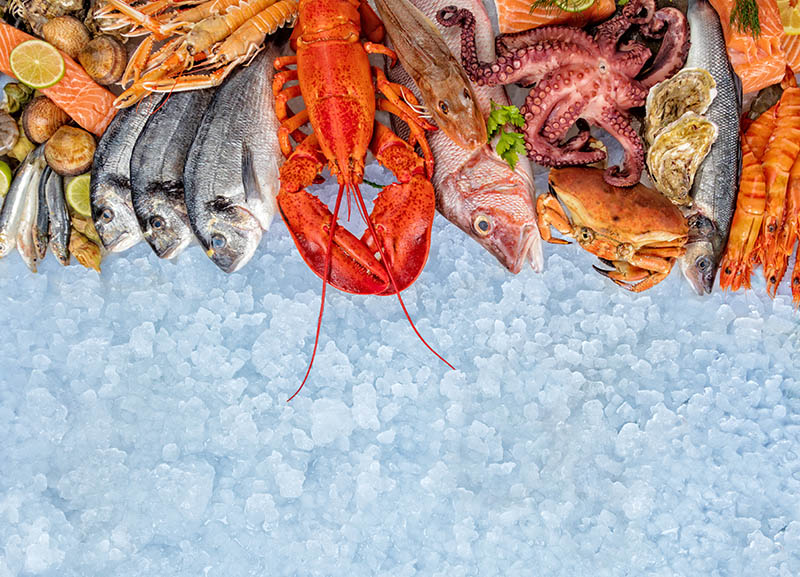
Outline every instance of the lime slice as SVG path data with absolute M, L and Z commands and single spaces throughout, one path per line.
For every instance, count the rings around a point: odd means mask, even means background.
M 64 59 L 55 47 L 45 41 L 34 39 L 21 43 L 12 50 L 9 57 L 11 70 L 16 78 L 21 82 L 35 89 L 42 89 L 52 86 L 61 80 L 65 72 L 65 66 Z
M 800 34 L 800 6 L 796 0 L 777 0 L 777 4 L 780 12 L 781 20 L 784 27 L 784 31 L 786 35 L 796 35 Z
M 91 217 L 90 186 L 90 173 L 85 173 L 70 180 L 66 187 L 65 194 L 67 204 L 79 215 L 89 218 Z
M 0 161 L 0 198 L 5 196 L 9 189 L 12 179 L 12 173 L 8 164 L 4 161 Z
M 581 12 L 587 9 L 593 5 L 595 0 L 554 0 L 555 5 L 566 12 Z

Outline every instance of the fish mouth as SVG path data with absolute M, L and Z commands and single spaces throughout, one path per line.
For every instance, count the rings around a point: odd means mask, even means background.
M 114 252 L 116 247 L 120 245 L 129 235 L 129 232 L 123 231 L 114 236 L 111 240 L 106 240 L 102 233 L 100 236 L 102 243 L 105 249 L 110 252 Z
M 514 274 L 518 274 L 522 269 L 525 262 L 530 261 L 532 268 L 538 272 L 541 268 L 541 250 L 537 252 L 534 246 L 538 237 L 538 231 L 536 226 L 531 224 L 525 224 L 520 232 L 519 239 L 514 245 L 522 249 L 517 251 L 515 255 L 509 254 L 503 256 L 509 257 L 504 260 L 504 264 L 509 271 Z

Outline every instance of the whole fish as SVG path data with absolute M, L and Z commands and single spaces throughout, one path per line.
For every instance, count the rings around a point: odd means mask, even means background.
M 708 69 L 716 82 L 717 94 L 704 116 L 718 126 L 719 136 L 696 174 L 691 194 L 694 203 L 687 213 L 689 232 L 686 254 L 679 259 L 682 272 L 699 295 L 712 292 L 718 266 L 726 244 L 735 207 L 741 168 L 741 147 L 739 141 L 742 94 L 741 83 L 733 71 L 728 58 L 721 25 L 717 13 L 706 0 L 689 0 L 687 15 L 692 35 L 692 42 L 685 67 Z
M 137 105 L 120 111 L 114 118 L 97 145 L 91 172 L 90 193 L 93 222 L 104 246 L 109 252 L 121 252 L 133 246 L 142 239 L 132 204 L 130 182 L 130 159 L 135 144 L 147 121 L 162 99 L 162 95 L 150 95 Z
M 279 124 L 274 112 L 272 81 L 274 74 L 273 62 L 280 52 L 275 43 L 268 43 L 265 48 L 248 66 L 237 69 L 218 90 L 211 105 L 205 115 L 188 155 L 184 173 L 185 201 L 192 230 L 212 261 L 225 272 L 235 272 L 251 259 L 260 241 L 264 230 L 268 228 L 277 209 L 275 198 L 279 189 L 279 165 L 282 159 L 277 137 Z
M 45 194 L 50 220 L 50 247 L 57 260 L 66 267 L 70 262 L 69 246 L 71 226 L 70 219 L 65 201 L 62 176 L 47 167 L 42 177 L 45 188 Z
M 130 164 L 132 199 L 133 206 L 142 234 L 157 256 L 161 258 L 172 258 L 180 253 L 194 238 L 189 222 L 184 196 L 184 186 L 183 173 L 187 155 L 204 115 L 214 96 L 214 89 L 174 93 L 149 120 L 134 147 Z
M 28 188 L 37 173 L 41 170 L 40 159 L 43 153 L 43 145 L 29 154 L 21 164 L 13 178 L 11 185 L 6 195 L 0 214 L 0 258 L 5 257 L 15 248 L 17 240 L 17 234 L 21 218 L 26 205 Z
M 45 167 L 45 161 L 43 155 L 39 155 L 34 160 L 34 170 L 33 175 L 23 192 L 25 199 L 22 212 L 17 230 L 16 243 L 17 248 L 23 260 L 30 270 L 35 273 L 38 269 L 38 253 L 35 229 L 39 210 L 39 183 Z
M 493 255 L 512 273 L 518 273 L 527 259 L 537 272 L 543 265 L 542 243 L 538 230 L 533 199 L 535 195 L 530 161 L 523 155 L 513 170 L 496 153 L 492 145 L 485 143 L 474 151 L 466 151 L 441 130 L 427 135 L 436 164 L 433 180 L 439 212 L 480 244 Z M 467 8 L 475 14 L 477 50 L 480 58 L 490 61 L 495 58 L 491 23 L 483 4 L 477 0 L 412 0 L 427 18 L 433 19 L 437 11 L 449 5 Z M 473 86 L 483 119 L 489 116 L 492 101 L 504 105 L 511 104 L 503 86 L 486 87 Z M 388 70 L 390 79 L 409 87 L 418 97 L 420 93 L 403 67 L 396 66 Z M 436 23 L 448 47 L 458 53 L 460 49 L 460 32 L 454 28 L 441 28 Z
M 426 15 L 411 0 L 375 0 L 376 6 L 400 62 L 419 90 L 419 94 L 427 111 L 442 131 L 460 147 L 471 150 L 484 145 L 487 139 L 486 123 L 473 87 L 464 70 L 446 42 L 430 14 Z M 460 54 L 460 45 L 455 49 L 455 54 Z
M 47 205 L 44 173 L 50 168 L 45 166 L 37 184 L 37 214 L 33 230 L 33 238 L 36 255 L 39 262 L 46 257 L 49 240 L 49 210 Z

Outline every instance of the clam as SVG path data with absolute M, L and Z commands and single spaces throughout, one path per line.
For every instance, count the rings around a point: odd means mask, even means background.
M 79 53 L 90 41 L 90 35 L 88 30 L 84 24 L 79 20 L 71 16 L 61 16 L 47 21 L 42 28 L 42 35 L 44 39 L 74 59 L 77 58 Z
M 717 137 L 718 129 L 716 124 L 691 111 L 666 126 L 659 132 L 648 152 L 646 162 L 655 187 L 675 204 L 681 206 L 688 206 L 691 202 L 690 192 L 696 172 L 710 150 Z
M 84 130 L 73 126 L 61 126 L 45 145 L 45 157 L 48 164 L 54 171 L 63 176 L 72 176 L 88 172 L 91 168 L 96 146 L 94 138 L 91 134 Z
M 66 124 L 70 121 L 70 117 L 50 99 L 45 96 L 38 96 L 26 106 L 22 115 L 22 123 L 23 129 L 26 135 L 33 143 L 40 144 L 45 142 L 62 126 Z
M 109 85 L 119 81 L 125 70 L 127 63 L 127 51 L 121 43 L 109 36 L 98 36 L 87 44 L 79 53 L 78 58 L 85 71 L 98 83 L 104 85 Z
M 646 109 L 644 126 L 645 130 L 644 138 L 648 144 L 652 144 L 660 130 L 681 117 L 685 113 L 690 111 L 700 115 L 704 114 L 717 94 L 715 80 L 707 70 L 696 68 L 688 68 L 680 71 L 671 78 L 654 86 L 648 94 L 646 102 Z

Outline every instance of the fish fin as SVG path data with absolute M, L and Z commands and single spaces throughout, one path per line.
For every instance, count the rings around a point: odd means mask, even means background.
M 261 202 L 263 198 L 260 187 L 255 174 L 253 156 L 252 151 L 246 142 L 242 142 L 242 182 L 244 187 L 246 202 Z

